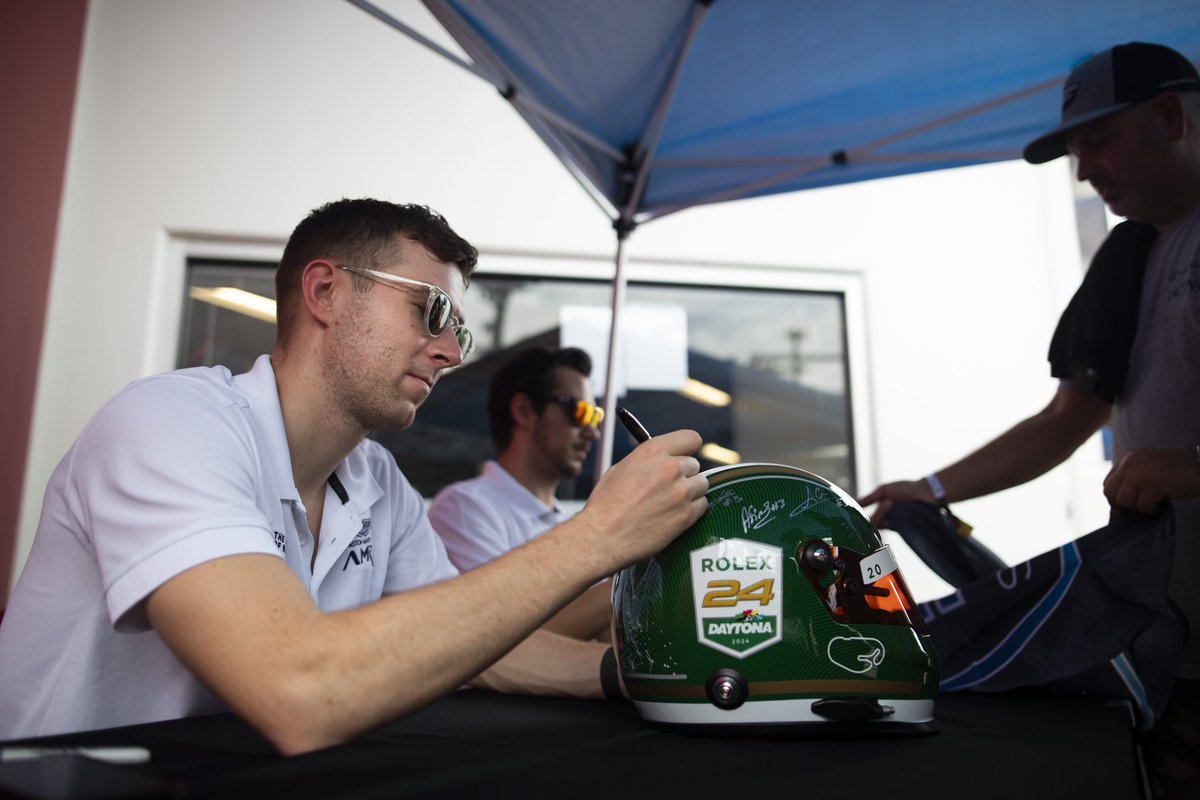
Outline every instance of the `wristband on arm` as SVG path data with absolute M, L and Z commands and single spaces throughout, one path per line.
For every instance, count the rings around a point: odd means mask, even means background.
M 954 529 L 959 536 L 965 539 L 969 538 L 973 530 L 972 526 L 953 515 L 949 509 L 945 489 L 936 474 L 931 474 L 924 479 L 930 487 L 937 503 L 942 510 L 942 514 L 953 524 Z M 1198 461 L 1200 461 L 1200 447 L 1198 447 Z
M 943 507 L 947 505 L 946 493 L 940 480 L 934 472 L 924 478 L 925 481 L 930 488 L 937 504 Z
M 610 646 L 602 657 L 600 664 L 600 683 L 606 702 L 619 702 L 625 699 L 621 690 L 617 664 L 614 649 Z

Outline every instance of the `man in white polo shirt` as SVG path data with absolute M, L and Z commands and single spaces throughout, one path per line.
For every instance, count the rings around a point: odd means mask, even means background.
M 405 714 L 468 681 L 504 690 L 590 697 L 612 696 L 617 679 L 610 649 L 535 629 L 595 580 L 658 550 L 703 513 L 707 483 L 692 455 L 701 442 L 693 431 L 656 436 L 603 476 L 584 512 L 520 550 L 459 578 L 424 515 L 423 502 L 368 431 L 406 428 L 444 370 L 461 364 L 473 344 L 460 308 L 477 252 L 429 209 L 370 200 L 343 200 L 318 208 L 293 231 L 277 272 L 278 330 L 275 349 L 243 376 L 220 367 L 185 370 L 134 382 L 98 412 L 56 469 L 47 488 L 38 534 L 0 629 L 0 738 L 26 737 L 233 709 L 288 754 L 332 745 Z
M 488 411 L 491 434 L 498 457 L 485 463 L 481 476 L 446 486 L 430 503 L 429 520 L 444 542 L 451 561 L 462 572 L 470 571 L 532 540 L 568 518 L 556 496 L 561 480 L 577 478 L 596 438 L 604 412 L 596 407 L 589 379 L 593 363 L 585 351 L 571 347 L 560 349 L 536 347 L 523 350 L 495 371 L 489 384 Z M 605 638 L 610 622 L 610 582 L 606 579 L 587 590 L 546 623 L 545 629 L 582 639 Z

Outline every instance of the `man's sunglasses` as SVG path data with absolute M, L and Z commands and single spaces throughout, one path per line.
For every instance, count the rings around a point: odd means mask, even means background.
M 463 362 L 467 360 L 474 347 L 472 334 L 453 313 L 453 304 L 449 295 L 441 288 L 433 284 L 363 267 L 350 265 L 336 265 L 341 269 L 364 277 L 392 288 L 403 289 L 421 288 L 427 292 L 423 319 L 426 332 L 432 338 L 438 337 L 448 329 L 452 329 L 460 349 Z
M 572 423 L 579 427 L 591 427 L 597 430 L 605 416 L 604 410 L 589 402 L 564 395 L 552 395 L 550 401 L 563 407 L 568 410 Z

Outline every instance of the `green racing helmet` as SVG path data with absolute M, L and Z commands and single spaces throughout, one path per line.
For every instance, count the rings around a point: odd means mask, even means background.
M 776 464 L 740 464 L 707 470 L 709 510 L 664 550 L 619 572 L 613 584 L 613 641 L 625 686 L 642 719 L 659 727 L 749 733 L 865 730 L 902 733 L 935 732 L 933 709 L 939 674 L 937 655 L 891 552 L 855 500 L 830 482 L 800 469 Z

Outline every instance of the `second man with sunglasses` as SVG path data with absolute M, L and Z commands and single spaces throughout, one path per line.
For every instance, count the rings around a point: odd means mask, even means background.
M 589 379 L 593 363 L 587 353 L 577 348 L 532 348 L 522 351 L 496 371 L 489 388 L 488 413 L 496 459 L 486 462 L 481 476 L 447 486 L 431 501 L 429 519 L 444 541 L 450 559 L 461 572 L 472 570 L 534 539 L 569 518 L 555 496 L 561 481 L 577 478 L 596 439 L 604 412 L 595 405 Z M 607 580 L 592 587 L 544 625 L 547 630 L 581 639 L 607 638 L 609 626 L 609 586 Z

